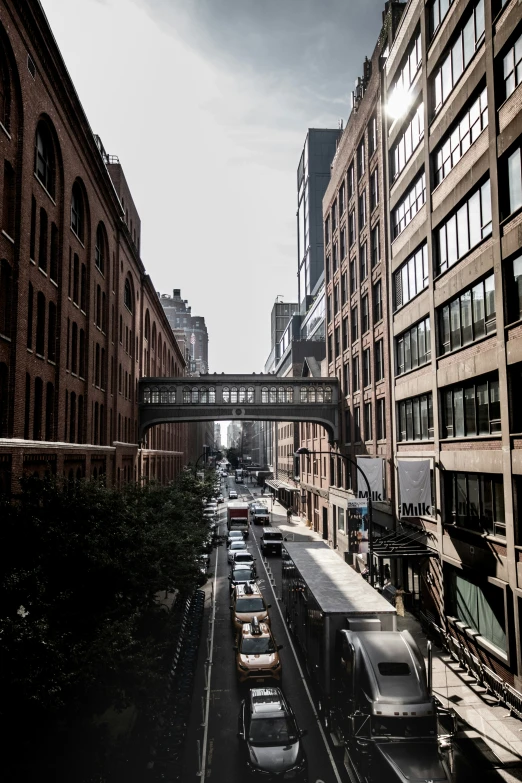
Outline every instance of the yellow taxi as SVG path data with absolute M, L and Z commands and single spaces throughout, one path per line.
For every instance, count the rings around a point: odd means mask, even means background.
M 262 682 L 269 679 L 281 680 L 281 664 L 279 653 L 282 646 L 276 644 L 268 623 L 261 623 L 255 616 L 250 623 L 243 624 L 242 629 L 238 636 L 238 644 L 233 648 L 236 652 L 236 666 L 239 682 L 253 681 Z
M 255 616 L 259 622 L 270 624 L 270 619 L 268 613 L 268 609 L 272 606 L 266 604 L 259 588 L 257 584 L 248 582 L 244 584 L 239 584 L 235 586 L 230 606 L 233 631 L 235 635 L 241 631 L 245 623 L 250 623 Z

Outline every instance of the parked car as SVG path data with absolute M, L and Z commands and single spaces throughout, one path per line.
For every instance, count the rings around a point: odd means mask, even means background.
M 236 490 L 232 489 L 229 492 L 229 499 L 236 499 L 238 498 L 238 494 Z
M 241 706 L 238 721 L 238 738 L 240 742 L 240 754 L 247 770 L 254 776 L 263 779 L 294 779 L 306 783 L 308 779 L 308 770 L 307 759 L 301 739 L 308 732 L 299 729 L 292 708 L 280 689 L 276 687 L 251 688 Z
M 240 683 L 254 680 L 262 682 L 268 679 L 281 680 L 281 663 L 278 651 L 283 647 L 277 645 L 268 624 L 260 622 L 255 616 L 250 623 L 244 624 L 238 639 L 238 644 L 233 648 L 236 652 L 236 669 Z
M 228 548 L 228 562 L 232 564 L 234 557 L 234 553 L 240 551 L 248 551 L 245 541 L 236 540 L 232 542 Z
M 232 591 L 238 584 L 255 583 L 256 578 L 255 569 L 244 564 L 234 564 L 231 569 L 229 577 L 230 587 Z

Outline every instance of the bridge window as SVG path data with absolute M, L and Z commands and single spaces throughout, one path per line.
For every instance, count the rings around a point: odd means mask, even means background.
M 208 402 L 208 392 L 206 387 L 201 387 L 199 391 L 200 391 L 200 403 L 205 404 L 209 403 Z
M 272 404 L 277 402 L 277 391 L 276 387 L 270 387 L 269 397 L 271 405 Z
M 231 393 L 230 402 L 233 404 L 238 402 L 238 388 L 236 387 L 232 387 L 231 389 Z
M 187 387 L 183 387 L 183 403 L 186 404 L 190 403 L 191 399 L 190 389 Z
M 171 403 L 176 403 L 176 388 L 171 386 L 168 390 L 168 402 Z
M 224 387 L 223 390 L 223 402 L 225 403 L 229 403 L 230 401 L 230 388 L 228 387 Z
M 308 400 L 308 391 L 306 386 L 301 386 L 300 389 L 300 402 L 305 404 Z
M 245 403 L 246 401 L 246 388 L 244 387 L 240 387 L 239 390 L 239 402 L 241 403 Z
M 168 403 L 168 391 L 167 389 L 163 387 L 160 391 L 160 401 L 163 405 Z
M 326 387 L 325 388 L 325 400 L 323 400 L 327 403 L 332 402 L 332 388 L 328 386 Z
M 160 400 L 159 393 L 159 389 L 156 387 L 152 387 L 152 403 L 154 404 L 158 404 Z
M 324 390 L 322 386 L 318 387 L 317 386 L 316 395 L 316 399 L 317 403 L 323 403 L 324 401 Z
M 215 387 L 209 387 L 208 389 L 208 393 L 209 397 L 208 402 L 213 405 L 216 401 L 216 392 Z
M 247 403 L 254 403 L 254 399 L 255 395 L 254 387 L 248 387 L 247 392 Z
M 264 404 L 268 403 L 269 400 L 268 387 L 262 387 L 261 398 L 262 403 Z
M 151 403 L 151 392 L 150 387 L 144 387 L 143 392 L 143 402 L 147 404 Z
M 280 403 L 284 403 L 285 401 L 285 387 L 281 386 L 279 386 L 277 391 L 278 397 L 278 402 Z
M 191 402 L 194 403 L 198 403 L 199 401 L 199 389 L 196 387 L 192 387 L 191 394 Z
M 314 386 L 310 386 L 308 390 L 308 402 L 311 403 L 315 403 L 316 401 L 316 387 Z

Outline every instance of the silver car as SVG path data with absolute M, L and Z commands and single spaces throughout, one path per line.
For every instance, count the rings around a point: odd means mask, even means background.
M 247 547 L 245 541 L 236 540 L 238 541 L 233 541 L 228 549 L 228 563 L 233 563 L 234 557 L 236 552 L 242 551 L 243 552 L 248 552 Z

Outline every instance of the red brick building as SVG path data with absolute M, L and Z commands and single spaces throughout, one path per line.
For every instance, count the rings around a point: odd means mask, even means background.
M 182 425 L 161 425 L 150 432 L 143 451 L 137 444 L 137 382 L 140 375 L 167 376 L 184 375 L 185 363 L 139 253 L 141 228 L 140 219 L 117 157 L 107 155 L 98 137 L 94 137 L 40 5 L 34 0 L 20 4 L 0 2 L 0 165 L 1 210 L 0 215 L 0 485 L 3 490 L 15 489 L 16 478 L 24 473 L 52 473 L 75 477 L 107 475 L 109 482 L 121 483 L 145 476 L 165 481 L 181 470 L 187 432 Z

